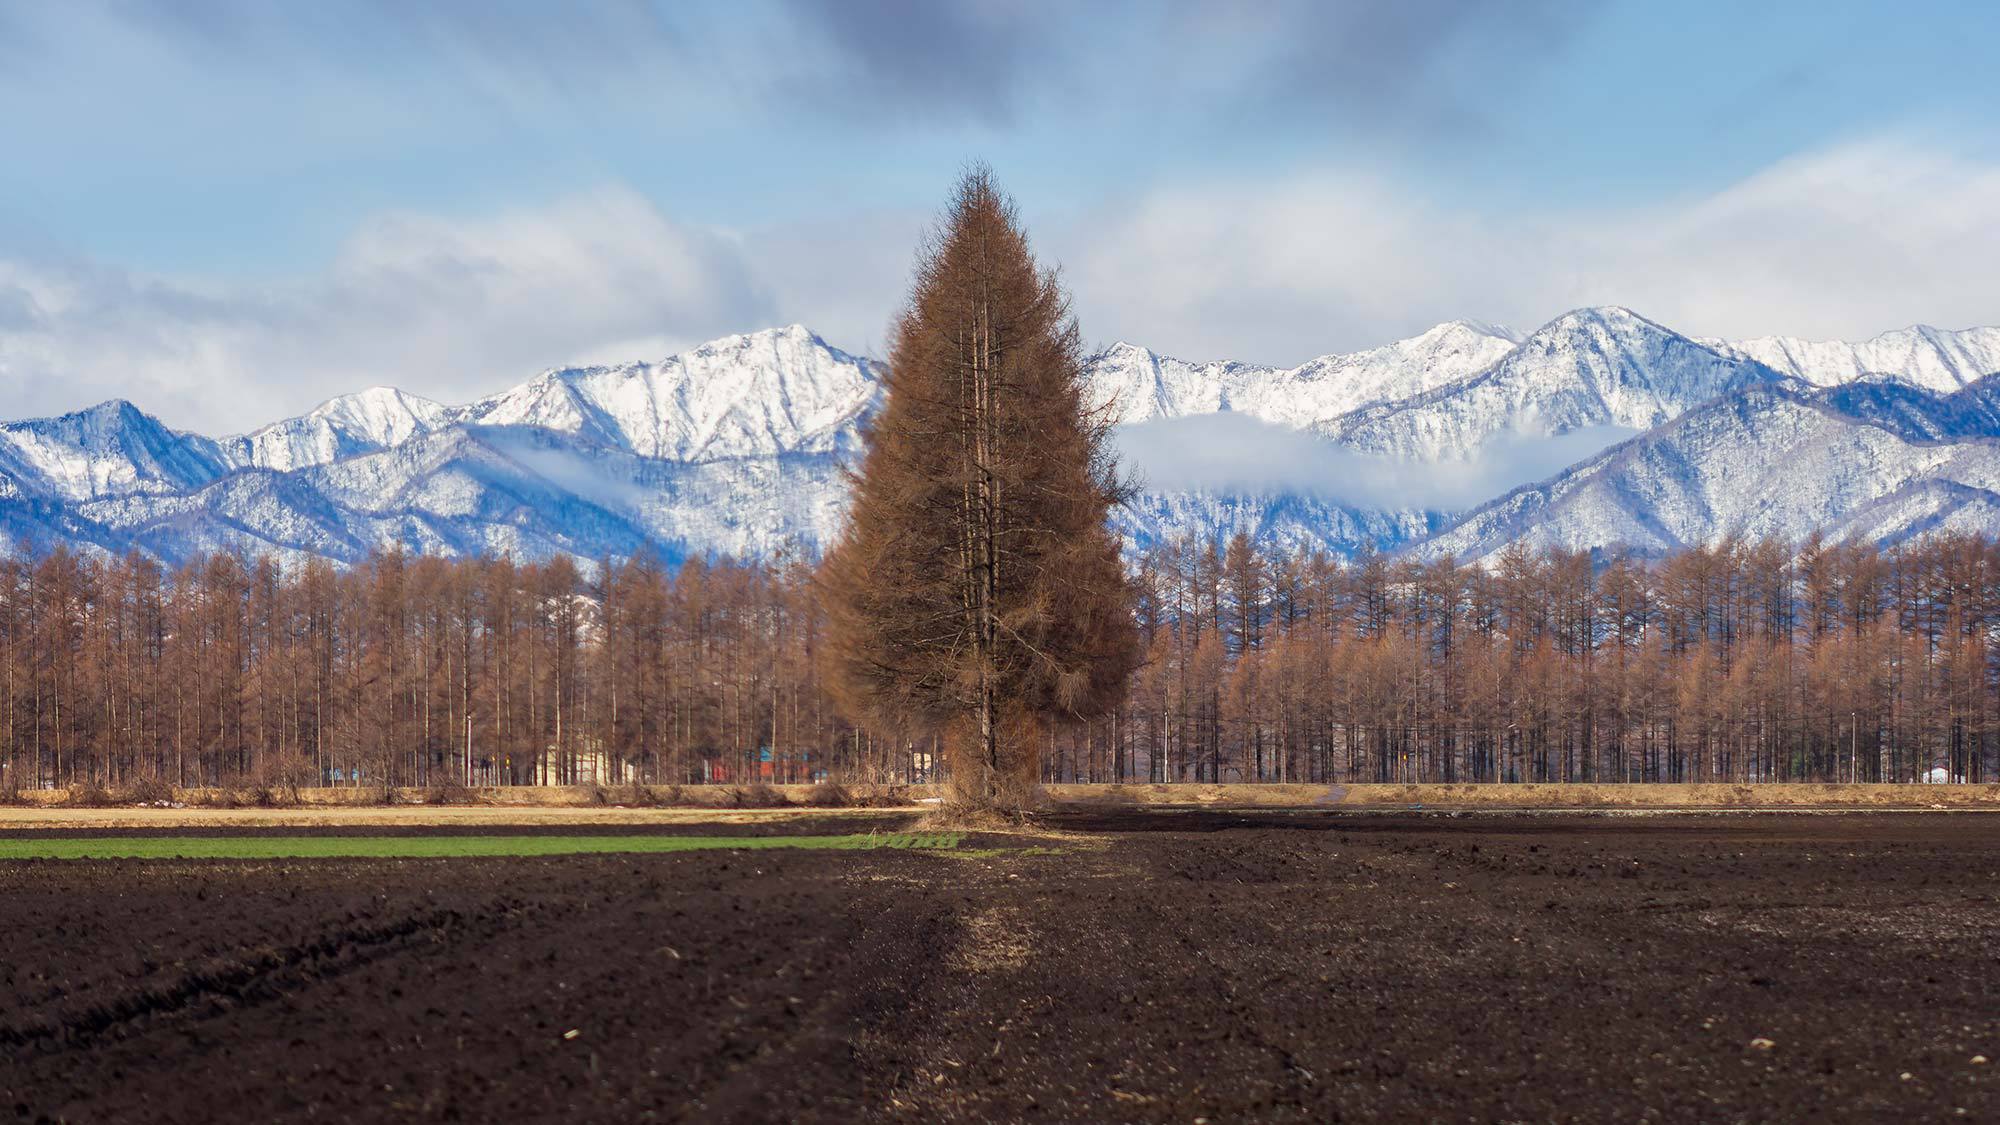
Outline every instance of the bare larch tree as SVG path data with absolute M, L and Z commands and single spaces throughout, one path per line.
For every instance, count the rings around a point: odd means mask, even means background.
M 1032 793 L 1047 727 L 1098 716 L 1119 701 L 1139 657 L 1129 586 L 1107 515 L 1125 494 L 1111 455 L 1108 424 L 1087 400 L 1079 332 L 1056 274 L 1037 267 L 1014 210 L 983 167 L 964 176 L 946 213 L 920 252 L 910 302 L 897 323 L 886 377 L 887 401 L 869 428 L 845 533 L 822 567 L 821 586 L 830 625 L 829 655 L 845 705 L 881 728 L 943 732 L 956 803 L 981 808 L 1020 808 Z

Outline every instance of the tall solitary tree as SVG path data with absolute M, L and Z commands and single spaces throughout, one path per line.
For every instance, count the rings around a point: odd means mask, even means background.
M 886 381 L 887 402 L 870 427 L 845 534 L 823 564 L 821 582 L 829 619 L 828 652 L 843 701 L 851 711 L 885 729 L 942 731 L 957 803 L 976 807 L 1021 807 L 1033 791 L 1044 724 L 1089 719 L 1115 706 L 1139 657 L 1128 583 L 1106 515 L 1126 495 L 1110 452 L 1108 423 L 1086 400 L 1080 336 L 1056 274 L 1037 267 L 1012 205 L 982 166 L 968 172 L 920 254 L 909 304 L 896 325 Z

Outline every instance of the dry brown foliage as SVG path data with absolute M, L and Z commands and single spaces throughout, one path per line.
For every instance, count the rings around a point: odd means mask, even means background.
M 838 808 L 851 807 L 855 802 L 854 795 L 845 787 L 836 782 L 822 781 L 813 786 L 802 803 L 812 807 L 829 808 Z
M 459 781 L 452 780 L 433 784 L 424 792 L 423 803 L 433 805 L 454 805 L 475 803 L 476 793 Z
M 896 328 L 886 381 L 887 401 L 868 429 L 847 526 L 821 569 L 820 586 L 831 628 L 827 653 L 844 706 L 888 729 L 942 729 L 958 800 L 981 808 L 1019 806 L 1039 777 L 1039 721 L 1090 719 L 1116 702 L 1138 657 L 1129 586 L 1106 515 L 1127 492 L 1111 460 L 1108 423 L 1086 407 L 1081 339 L 1057 276 L 1038 268 L 1012 206 L 983 167 L 969 171 L 920 256 L 910 301 Z
M 167 781 L 154 777 L 139 777 L 128 780 L 112 793 L 118 804 L 146 804 L 173 803 L 176 799 L 175 789 Z
M 100 808 L 111 807 L 119 803 L 111 793 L 93 779 L 70 785 L 61 804 L 66 807 L 77 808 Z
M 784 807 L 791 804 L 782 792 L 771 785 L 760 782 L 730 790 L 730 799 L 735 807 L 746 808 L 775 808 Z

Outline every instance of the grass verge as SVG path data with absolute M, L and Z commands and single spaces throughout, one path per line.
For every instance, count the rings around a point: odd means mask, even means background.
M 29 837 L 0 839 L 0 860 L 45 859 L 261 859 L 488 857 L 662 853 L 710 849 L 779 849 L 871 850 L 881 848 L 936 850 L 956 848 L 961 836 L 951 833 L 905 834 L 900 833 L 817 836 L 491 836 L 155 837 Z

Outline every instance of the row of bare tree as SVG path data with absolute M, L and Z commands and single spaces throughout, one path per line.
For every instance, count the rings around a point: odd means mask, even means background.
M 1732 541 L 1655 561 L 1512 549 L 1488 567 L 1367 557 L 1345 564 L 1320 553 L 1258 554 L 1241 535 L 1228 542 L 1170 542 L 1141 558 L 1137 616 L 1148 654 L 1114 732 L 1109 724 L 1053 740 L 1050 773 L 1063 777 L 1171 780 L 1684 782 L 1994 780 L 2000 761 L 2000 545 L 1980 537 L 1944 537 L 1885 553 L 1867 546 Z
M 1263 554 L 1243 538 L 1163 544 L 1138 558 L 1133 611 L 1145 657 L 1119 704 L 1091 722 L 1042 725 L 1042 778 L 1051 781 L 1908 781 L 1937 776 L 1982 783 L 2000 777 L 2000 544 L 1978 537 L 1946 537 L 1891 551 L 1821 543 L 1727 543 L 1650 562 L 1514 550 L 1489 567 L 1302 552 Z M 142 558 L 103 560 L 62 552 L 0 563 L 0 781 L 10 789 L 155 779 L 191 786 L 245 780 L 404 785 L 923 779 L 935 766 L 931 731 L 866 729 L 843 718 L 825 679 L 825 615 L 806 565 L 608 563 L 587 579 L 565 559 L 534 565 L 382 555 L 353 570 L 218 555 L 172 572 Z
M 106 561 L 59 551 L 35 561 L 0 561 L 0 785 L 12 789 L 157 780 L 184 786 L 241 782 L 434 786 L 595 782 L 803 781 L 821 775 L 893 781 L 911 766 L 907 743 L 890 744 L 837 720 L 822 689 L 815 652 L 820 625 L 804 567 L 690 563 L 672 572 L 647 559 L 607 565 L 588 583 L 567 558 L 536 565 L 384 554 L 345 572 L 315 560 L 292 567 L 219 555 L 171 572 L 140 556 Z

